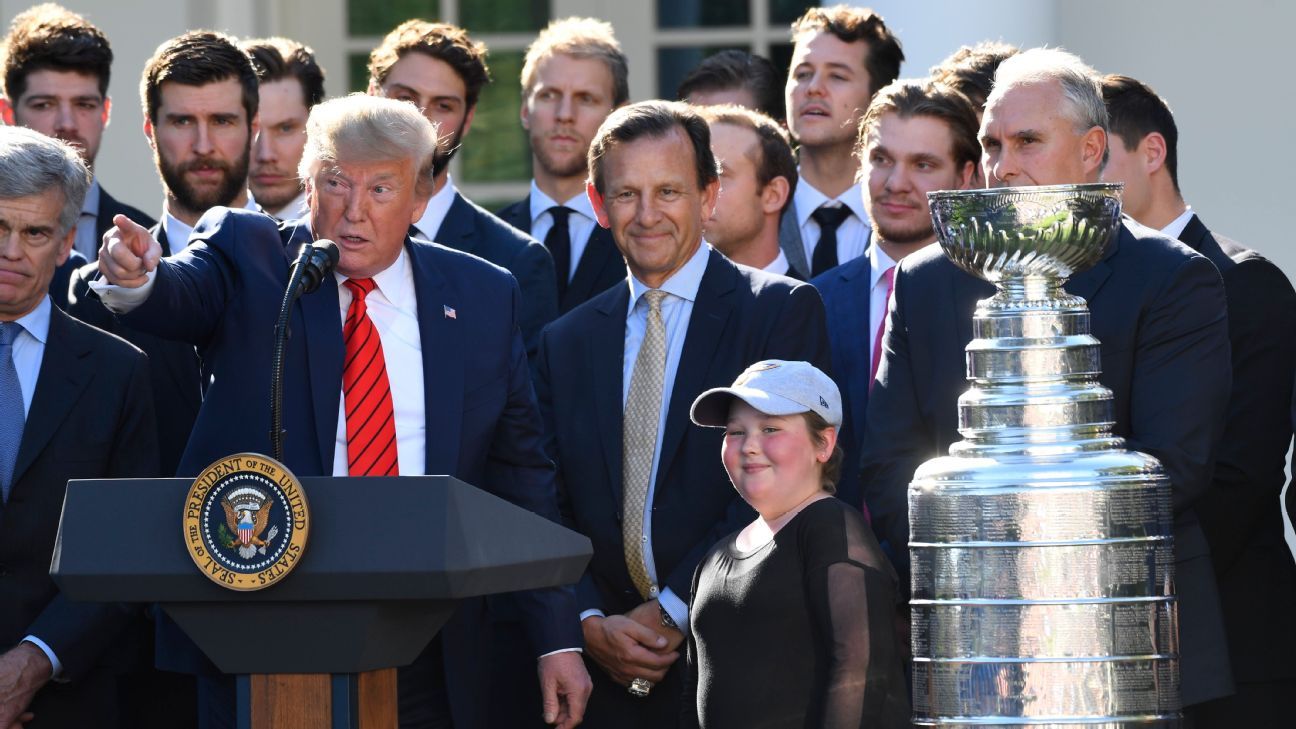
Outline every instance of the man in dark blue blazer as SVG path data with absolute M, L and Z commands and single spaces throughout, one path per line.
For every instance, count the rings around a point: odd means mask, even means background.
M 1185 704 L 1199 703 L 1232 692 L 1228 655 L 1210 552 L 1195 506 L 1207 489 L 1230 390 L 1230 354 L 1223 287 L 1212 263 L 1184 246 L 1128 221 L 1100 263 L 1068 280 L 1066 290 L 1089 301 L 1093 333 L 1101 342 L 1101 383 L 1114 393 L 1114 433 L 1125 438 L 1129 448 L 1154 455 L 1165 466 L 1173 495 L 1177 593 L 1179 598 L 1182 694 Z M 967 389 L 964 348 L 972 338 L 972 313 L 978 300 L 994 294 L 992 285 L 959 270 L 933 245 L 905 259 L 899 267 L 884 345 L 884 357 L 869 401 L 861 477 L 876 532 L 893 545 L 908 545 L 907 486 L 920 462 L 944 453 L 957 438 L 957 397 Z M 1106 156 L 1107 122 L 1097 75 L 1078 58 L 1058 50 L 1033 49 L 1008 60 L 1000 67 L 980 130 L 986 179 L 995 186 L 1096 182 Z M 908 575 L 908 551 L 893 549 L 900 574 Z
M 558 299 L 552 258 L 541 244 L 461 195 L 449 174 L 449 164 L 471 127 L 481 89 L 491 80 L 485 61 L 486 45 L 472 40 L 462 28 L 412 18 L 393 29 L 371 53 L 369 63 L 369 94 L 414 103 L 433 124 L 437 125 L 442 142 L 436 162 L 436 183 L 424 213 L 412 224 L 410 235 L 472 254 L 507 269 L 517 279 L 521 293 L 519 320 L 528 357 L 534 356 L 541 329 L 558 315 Z
M 407 104 L 355 95 L 323 103 L 311 112 L 303 164 L 315 235 L 336 241 L 342 253 L 334 277 L 294 305 L 294 335 L 287 348 L 284 421 L 286 465 L 300 476 L 357 475 L 358 443 L 350 428 L 366 416 L 344 388 L 343 314 L 373 321 L 384 371 L 391 428 L 384 421 L 372 443 L 396 460 L 392 467 L 401 474 L 443 473 L 456 476 L 544 516 L 558 519 L 552 464 L 542 449 L 542 431 L 517 320 L 518 289 L 509 274 L 476 258 L 406 237 L 407 226 L 421 213 L 431 187 L 436 137 L 433 127 Z M 216 210 L 203 217 L 186 251 L 159 262 L 160 248 L 141 227 L 126 223 L 99 260 L 110 286 L 95 282 L 103 301 L 133 327 L 196 344 L 214 378 L 180 466 L 180 474 L 194 474 L 221 455 L 243 451 L 268 452 L 270 366 L 274 322 L 292 261 L 310 237 L 301 226 L 278 228 L 270 217 L 245 211 Z M 483 600 L 466 600 L 424 655 L 400 674 L 402 726 L 480 727 L 489 697 Z M 582 645 L 570 588 L 525 592 L 523 611 L 539 666 L 547 719 L 567 727 L 579 721 L 590 681 L 575 650 Z M 360 311 L 355 292 L 371 285 Z
M 594 729 L 674 726 L 681 710 L 681 668 L 675 667 L 688 618 L 691 581 L 696 565 L 711 545 L 755 517 L 731 486 L 720 459 L 721 432 L 692 426 L 688 414 L 693 399 L 704 390 L 729 382 L 753 362 L 768 358 L 807 360 L 824 369 L 829 358 L 822 303 L 813 287 L 734 264 L 702 242 L 701 227 L 715 205 L 719 184 L 706 121 L 682 104 L 646 101 L 613 111 L 591 146 L 592 198 L 601 225 L 610 228 L 631 272 L 626 282 L 584 303 L 545 329 L 538 366 L 537 388 L 557 466 L 565 518 L 594 542 L 594 558 L 577 588 L 587 656 L 596 683 L 586 724 Z M 661 387 L 642 398 L 658 415 L 628 420 L 636 377 L 645 377 L 655 356 Z M 661 309 L 660 347 L 648 348 L 654 330 L 654 305 Z M 644 545 L 630 554 L 623 539 Z M 648 443 L 633 439 L 636 432 L 646 432 Z
M 970 185 L 980 152 L 975 111 L 962 95 L 936 86 L 899 81 L 882 88 L 874 96 L 861 121 L 856 153 L 862 164 L 861 178 L 866 191 L 865 205 L 873 225 L 868 249 L 859 257 L 826 272 L 810 282 L 821 292 L 827 312 L 834 373 L 843 398 L 844 420 L 839 439 L 845 454 L 838 496 L 868 513 L 858 486 L 858 469 L 869 393 L 878 363 L 888 300 L 897 262 L 936 241 L 926 193 L 946 189 L 965 189 Z M 906 545 L 883 545 L 888 554 Z
M 1226 237 L 1213 234 L 1185 202 L 1178 184 L 1177 126 L 1169 107 L 1149 86 L 1127 76 L 1110 75 L 1103 78 L 1103 92 L 1112 124 L 1111 158 L 1103 173 L 1104 180 L 1125 183 L 1123 211 L 1135 220 L 1179 240 L 1210 260 L 1220 272 L 1228 304 L 1228 326 L 1232 363 L 1232 387 L 1225 427 L 1219 443 L 1212 480 L 1197 509 L 1210 547 L 1219 586 L 1237 694 L 1191 708 L 1195 728 L 1281 725 L 1286 720 L 1288 698 L 1296 687 L 1296 669 L 1286 657 L 1296 652 L 1296 631 L 1274 629 L 1289 620 L 1289 606 L 1296 603 L 1296 567 L 1284 537 L 1282 511 L 1277 503 L 1286 480 L 1285 458 L 1293 436 L 1289 408 L 1296 365 L 1296 338 L 1277 334 L 1296 331 L 1296 291 L 1281 270 L 1263 256 Z

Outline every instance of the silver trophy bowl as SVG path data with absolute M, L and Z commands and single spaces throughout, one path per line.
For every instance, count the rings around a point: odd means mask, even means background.
M 934 225 L 944 254 L 963 270 L 993 283 L 1016 277 L 1042 276 L 1064 280 L 1101 260 L 1120 224 L 1122 184 L 1095 183 L 1091 184 L 933 192 L 928 195 Z
M 1101 384 L 1100 342 L 1091 334 L 1087 303 L 1062 289 L 1066 279 L 1103 259 L 1120 226 L 1120 185 L 1080 185 L 929 193 L 933 221 L 944 253 L 963 270 L 996 284 L 997 294 L 978 303 L 966 359 L 970 389 L 959 398 L 959 430 L 964 439 L 918 468 L 909 487 L 914 724 L 939 727 L 1165 728 L 1179 726 L 1178 642 L 1170 491 L 1163 468 L 1153 457 L 1124 449 L 1124 439 L 1113 433 L 1112 392 Z

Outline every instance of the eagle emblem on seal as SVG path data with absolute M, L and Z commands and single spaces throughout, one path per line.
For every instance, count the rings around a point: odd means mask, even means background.
M 273 504 L 258 488 L 245 487 L 232 490 L 221 502 L 225 515 L 225 525 L 229 534 L 221 533 L 226 547 L 236 550 L 241 558 L 252 559 L 258 552 L 264 556 L 268 544 L 277 536 L 278 527 L 271 527 L 268 534 L 262 538 L 270 521 L 270 514 Z

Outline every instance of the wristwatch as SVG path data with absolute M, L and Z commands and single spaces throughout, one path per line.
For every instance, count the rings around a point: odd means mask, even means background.
M 664 606 L 659 605 L 661 626 L 664 627 L 679 630 L 679 627 Z

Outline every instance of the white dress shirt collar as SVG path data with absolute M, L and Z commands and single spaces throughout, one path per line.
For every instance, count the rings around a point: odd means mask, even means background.
M 708 261 L 711 249 L 710 244 L 703 240 L 696 251 L 688 261 L 658 288 L 663 291 L 690 302 L 695 301 Z M 631 274 L 628 278 L 631 291 L 628 312 L 633 311 L 637 302 L 650 288 Z
M 414 225 L 426 240 L 434 241 L 454 201 L 457 190 L 451 176 L 447 173 L 446 181 L 442 188 L 431 197 L 423 214 Z
M 1195 213 L 1190 206 L 1186 206 L 1183 212 L 1160 231 L 1164 235 L 1174 240 L 1179 240 L 1189 222 Z
M 410 267 L 408 250 L 402 245 L 399 255 L 391 265 L 372 276 L 377 288 L 388 301 L 396 308 L 407 311 L 417 311 L 412 275 L 408 273 Z M 335 271 L 334 274 L 339 286 L 349 278 Z
M 555 201 L 539 189 L 533 178 L 531 183 L 530 198 L 530 219 L 533 226 L 538 218 L 552 207 L 560 204 L 591 220 L 597 220 L 593 206 L 587 194 L 583 191 L 565 202 L 559 203 Z
M 171 254 L 177 253 L 188 245 L 188 242 L 194 227 L 189 225 L 172 216 L 168 206 L 164 205 L 164 214 L 162 227 L 167 237 Z M 249 190 L 247 201 L 243 208 L 248 210 L 259 211 L 260 207 Z
M 862 189 L 859 183 L 854 184 L 840 195 L 834 198 L 830 198 L 803 179 L 800 179 L 794 192 L 794 203 L 797 215 L 797 223 L 799 227 L 804 226 L 814 212 L 825 203 L 836 201 L 848 207 L 861 222 L 867 225 L 870 222 L 864 205 Z
M 49 296 L 44 296 L 34 309 L 22 317 L 14 321 L 26 332 L 42 344 L 47 344 L 51 317 L 51 302 Z
M 763 271 L 780 275 L 787 275 L 790 269 L 790 265 L 782 248 L 780 246 L 776 258 L 762 269 Z
M 871 241 L 865 255 L 868 257 L 870 268 L 870 290 L 876 287 L 879 281 L 887 270 L 898 263 L 893 261 L 877 243 L 875 239 Z

